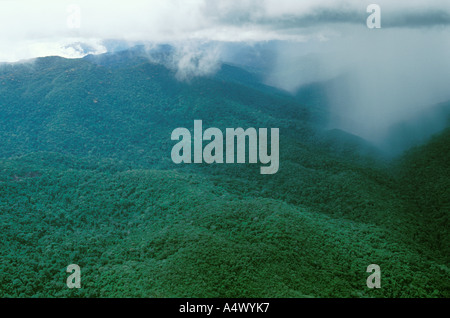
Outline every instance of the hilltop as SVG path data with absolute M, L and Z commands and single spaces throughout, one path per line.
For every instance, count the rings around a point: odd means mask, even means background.
M 449 129 L 391 161 L 364 139 L 340 130 L 327 130 L 327 108 L 263 84 L 255 74 L 234 65 L 223 64 L 214 75 L 178 80 L 173 69 L 144 56 L 138 50 L 69 60 L 58 57 L 47 57 L 24 63 L 1 65 L 0 70 L 0 205 L 1 232 L 0 296 L 188 297 L 448 297 L 448 188 Z M 170 158 L 172 130 L 178 127 L 192 127 L 193 119 L 200 119 L 209 127 L 280 128 L 280 168 L 278 173 L 268 176 L 259 175 L 259 165 L 175 165 Z M 82 266 L 84 287 L 79 291 L 65 289 L 66 266 L 72 262 Z M 383 275 L 383 289 L 370 291 L 365 285 L 367 265 L 380 264 Z

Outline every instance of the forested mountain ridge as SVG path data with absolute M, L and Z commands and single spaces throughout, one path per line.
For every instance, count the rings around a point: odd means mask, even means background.
M 217 74 L 182 82 L 175 78 L 174 71 L 140 56 L 125 54 L 108 57 L 108 63 L 101 63 L 98 57 L 70 60 L 57 57 L 40 58 L 28 63 L 0 65 L 0 209 L 1 225 L 0 296 L 17 296 L 256 297 L 448 297 L 448 176 L 448 129 L 425 145 L 414 149 L 392 162 L 382 158 L 376 148 L 359 138 L 338 130 L 326 130 L 323 124 L 327 116 L 324 109 L 303 104 L 285 93 L 259 83 L 253 75 L 234 66 L 223 65 Z M 178 127 L 192 128 L 194 119 L 202 119 L 206 127 L 280 127 L 280 171 L 271 177 L 258 174 L 259 165 L 176 165 L 170 160 L 171 131 Z M 78 291 L 65 288 L 66 266 L 73 262 L 83 267 L 84 287 Z M 370 291 L 365 285 L 366 266 L 373 263 L 379 264 L 383 272 L 383 289 Z

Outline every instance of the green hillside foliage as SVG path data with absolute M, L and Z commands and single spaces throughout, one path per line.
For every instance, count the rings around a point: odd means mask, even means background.
M 226 64 L 216 75 L 182 82 L 176 80 L 173 71 L 139 57 L 116 56 L 106 61 L 90 58 L 70 60 L 55 57 L 41 58 L 27 64 L 0 65 L 0 296 L 5 297 L 449 297 L 449 163 L 449 130 L 391 162 L 364 140 L 338 130 L 327 131 L 323 125 L 327 115 L 323 108 L 301 104 L 298 99 L 254 81 L 250 73 Z M 204 127 L 280 128 L 280 171 L 273 175 L 260 175 L 260 164 L 212 165 L 201 164 L 175 165 L 170 158 L 172 130 L 179 127 L 193 128 L 193 119 L 202 119 Z M 82 288 L 71 290 L 66 287 L 66 267 L 73 262 L 82 268 Z M 382 271 L 382 289 L 371 290 L 366 285 L 368 264 L 379 264 Z
M 440 134 L 435 136 L 425 145 L 411 149 L 398 163 L 397 170 L 399 177 L 400 187 L 404 187 L 404 193 L 407 198 L 406 213 L 415 219 L 417 219 L 422 226 L 421 230 L 414 233 L 415 240 L 426 241 L 433 250 L 441 251 L 443 260 L 448 263 L 450 259 L 449 213 L 450 209 L 450 188 L 449 184 L 450 168 L 450 129 L 447 129 Z

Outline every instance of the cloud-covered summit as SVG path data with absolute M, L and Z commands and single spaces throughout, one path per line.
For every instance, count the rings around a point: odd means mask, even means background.
M 362 0 L 190 0 L 172 0 L 92 1 L 83 0 L 73 1 L 66 1 L 0 0 L 0 61 L 11 61 L 45 54 L 44 43 L 48 44 L 50 54 L 55 54 L 55 42 L 63 48 L 68 45 L 68 41 L 96 44 L 99 52 L 103 51 L 101 41 L 107 39 L 118 39 L 130 41 L 142 41 L 163 42 L 193 40 L 208 41 L 256 42 L 275 40 L 302 41 L 333 38 L 343 32 L 348 25 L 352 25 L 356 28 L 364 28 L 367 15 L 366 6 L 374 1 Z M 414 1 L 401 0 L 395 1 L 381 0 L 375 2 L 382 7 L 382 22 L 384 28 L 415 28 L 448 27 L 450 23 L 450 4 L 447 0 L 424 1 Z M 79 24 L 69 25 L 72 19 L 78 20 Z M 71 55 L 61 50 L 61 54 Z
M 446 0 L 262 0 L 160 0 L 100 1 L 76 0 L 66 1 L 0 0 L 0 61 L 14 61 L 41 56 L 56 55 L 73 58 L 107 52 L 109 40 L 117 40 L 130 46 L 137 44 L 154 45 L 164 43 L 172 45 L 175 49 L 170 66 L 176 69 L 177 77 L 182 80 L 195 76 L 210 75 L 223 60 L 245 64 L 240 54 L 232 48 L 247 46 L 256 52 L 261 48 L 268 49 L 261 43 L 275 43 L 270 49 L 270 60 L 265 62 L 265 83 L 294 93 L 304 84 L 329 80 L 346 73 L 340 90 L 328 91 L 331 110 L 341 116 L 333 125 L 372 140 L 380 139 L 389 126 L 412 112 L 433 104 L 450 99 L 448 87 L 450 80 L 450 1 Z M 367 5 L 375 3 L 381 7 L 381 29 L 367 29 Z

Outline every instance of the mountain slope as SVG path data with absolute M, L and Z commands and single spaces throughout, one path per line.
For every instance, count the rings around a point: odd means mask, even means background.
M 111 163 L 97 164 L 46 153 L 45 158 L 61 163 L 59 167 L 40 166 L 42 156 L 29 155 L 19 159 L 1 161 L 0 187 L 3 194 L 0 206 L 1 241 L 7 243 L 8 249 L 1 249 L 0 295 L 8 296 L 171 297 L 418 297 L 446 295 L 448 268 L 416 252 L 413 246 L 398 240 L 391 231 L 375 225 L 329 217 L 278 200 L 247 197 L 243 198 L 231 193 L 204 176 L 168 171 L 144 170 L 123 170 Z M 382 265 L 383 271 L 383 290 L 365 289 L 365 267 L 372 262 Z M 65 267 L 73 262 L 83 268 L 83 289 L 74 291 L 65 288 Z M 402 284 L 409 288 L 397 288 Z
M 450 207 L 450 166 L 449 162 L 450 154 L 450 129 L 447 128 L 444 132 L 436 135 L 426 144 L 409 150 L 398 162 L 397 170 L 399 181 L 408 199 L 407 212 L 410 216 L 418 220 L 423 226 L 420 231 L 414 233 L 416 240 L 425 241 L 433 250 L 441 251 L 441 256 L 448 264 L 450 253 L 449 215 Z
M 0 296 L 34 296 L 249 297 L 448 297 L 448 261 L 445 257 L 448 225 L 447 192 L 448 186 L 448 132 L 416 152 L 409 153 L 394 165 L 383 159 L 375 148 L 360 138 L 337 130 L 327 131 L 323 125 L 327 115 L 324 109 L 299 103 L 297 99 L 256 81 L 257 77 L 235 66 L 223 65 L 217 74 L 184 82 L 176 80 L 174 71 L 132 52 L 70 60 L 55 57 L 41 58 L 27 64 L 1 65 L 0 70 L 0 212 L 3 245 L 0 249 Z M 178 127 L 193 128 L 194 119 L 202 119 L 204 127 L 280 128 L 280 169 L 275 175 L 260 175 L 259 164 L 176 165 L 171 160 L 171 132 Z M 82 265 L 86 287 L 79 291 L 65 289 L 66 266 L 71 263 Z M 370 291 L 365 284 L 367 264 L 379 263 L 383 271 L 383 289 Z M 425 210 L 433 216 L 433 222 L 426 218 Z

